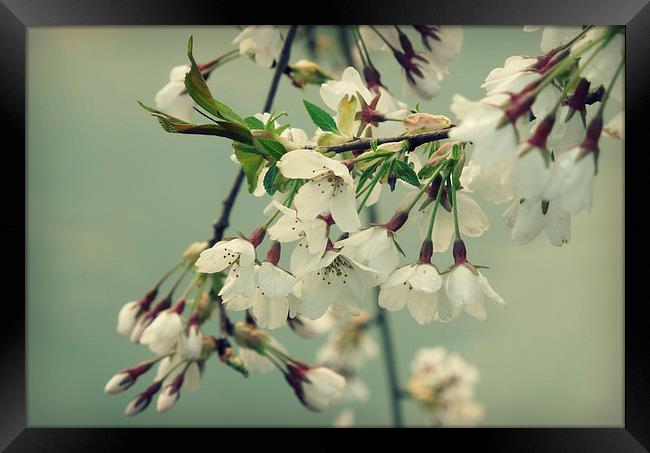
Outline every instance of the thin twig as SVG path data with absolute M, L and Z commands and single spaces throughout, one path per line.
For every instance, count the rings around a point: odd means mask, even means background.
M 328 146 L 306 146 L 307 149 L 316 149 L 325 152 L 341 153 L 347 151 L 370 149 L 373 141 L 378 145 L 403 141 L 408 141 L 411 150 L 423 144 L 448 138 L 452 127 L 437 131 L 411 135 L 406 135 L 391 137 L 383 137 L 375 139 L 367 138 L 361 138 L 344 144 Z
M 210 246 L 214 245 L 223 238 L 224 232 L 229 225 L 229 219 L 231 211 L 244 178 L 244 172 L 241 168 L 235 179 L 228 195 L 224 200 L 221 215 L 213 224 L 214 231 L 212 239 L 209 242 Z M 280 78 L 283 73 L 289 59 L 291 50 L 291 46 L 296 33 L 297 27 L 295 25 L 290 28 L 286 38 L 278 61 L 275 70 L 266 100 L 263 108 L 263 112 L 267 112 L 271 109 L 277 90 Z

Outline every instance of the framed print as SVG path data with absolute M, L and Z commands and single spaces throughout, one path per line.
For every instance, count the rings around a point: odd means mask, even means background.
M 646 451 L 650 442 L 643 276 L 645 145 L 637 146 L 648 98 L 647 30 L 650 7 L 641 0 L 606 5 L 575 1 L 430 4 L 424 1 L 320 6 L 327 13 L 312 19 L 283 4 L 274 19 L 237 5 L 61 1 L 54 3 L 5 1 L 0 5 L 4 126 L 14 141 L 5 151 L 8 178 L 3 178 L 9 209 L 2 224 L 7 244 L 18 249 L 24 232 L 24 291 L 6 298 L 0 430 L 1 445 L 9 451 L 105 451 L 184 438 L 217 443 L 224 439 L 250 448 L 288 441 L 297 432 L 323 440 L 316 447 L 328 451 L 361 442 L 395 441 L 394 436 L 430 443 L 436 435 L 464 446 L 489 446 L 502 451 Z M 7 252 L 8 288 L 18 287 L 21 250 Z M 238 22 L 321 22 L 329 25 L 234 25 Z M 14 194 L 24 164 L 25 204 Z

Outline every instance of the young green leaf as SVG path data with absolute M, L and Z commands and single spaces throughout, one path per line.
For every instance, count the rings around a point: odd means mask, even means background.
M 404 161 L 396 160 L 394 163 L 393 169 L 396 176 L 406 182 L 418 188 L 420 183 L 417 175 L 413 169 Z
M 364 184 L 367 180 L 382 162 L 380 159 L 366 169 L 361 175 L 358 182 L 356 192 L 359 193 L 362 188 Z
M 332 116 L 328 113 L 319 107 L 313 104 L 306 100 L 302 100 L 308 113 L 314 124 L 325 132 L 332 132 L 338 135 L 341 135 Z
M 266 139 L 258 138 L 257 140 L 266 152 L 276 160 L 280 160 L 286 152 L 286 148 L 280 143 L 276 141 Z
M 265 130 L 264 129 L 265 127 L 263 123 L 257 118 L 253 116 L 251 116 L 244 119 L 247 126 L 251 129 Z
M 237 142 L 232 143 L 236 157 L 241 165 L 248 182 L 248 189 L 251 193 L 255 190 L 260 171 L 265 161 L 263 157 L 255 147 Z
M 208 112 L 226 121 L 239 124 L 247 128 L 246 122 L 228 106 L 214 99 L 195 61 L 192 53 L 193 47 L 193 39 L 191 36 L 188 42 L 188 56 L 191 63 L 191 68 L 185 77 L 185 86 L 188 93 L 196 103 Z
M 274 195 L 277 190 L 274 183 L 278 172 L 277 166 L 275 162 L 269 168 L 264 178 L 263 184 L 266 191 L 270 196 Z
M 205 124 L 197 125 L 189 123 L 160 111 L 147 106 L 138 101 L 139 105 L 146 111 L 159 121 L 161 126 L 166 132 L 186 134 L 219 136 L 245 143 L 252 143 L 252 137 L 248 129 L 238 124 L 222 121 L 218 121 L 213 124 Z

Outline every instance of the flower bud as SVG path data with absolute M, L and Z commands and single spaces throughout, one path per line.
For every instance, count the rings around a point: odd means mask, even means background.
M 328 368 L 322 366 L 312 367 L 299 363 L 291 363 L 287 365 L 289 371 L 285 376 L 290 385 L 292 386 L 297 396 L 304 406 L 313 411 L 322 411 L 339 401 L 343 394 L 346 385 L 346 381 L 344 377 Z
M 143 411 L 147 408 L 150 403 L 153 396 L 160 390 L 163 381 L 156 381 L 143 392 L 135 397 L 127 406 L 124 411 L 124 415 L 128 416 L 132 416 L 137 414 Z
M 139 364 L 134 367 L 127 369 L 121 371 L 112 377 L 107 383 L 104 390 L 108 394 L 117 394 L 131 387 L 136 381 L 139 376 L 147 372 L 153 365 L 157 361 L 151 360 Z
M 386 222 L 383 226 L 390 231 L 395 232 L 401 228 L 404 225 L 408 218 L 409 214 L 407 211 L 397 211 L 390 220 Z
M 255 230 L 251 234 L 248 240 L 255 247 L 259 246 L 262 242 L 263 241 L 266 234 L 266 230 L 262 225 Z
M 180 396 L 180 389 L 183 384 L 184 378 L 184 373 L 180 373 L 172 382 L 172 383 L 166 386 L 160 394 L 157 400 L 156 404 L 156 408 L 157 412 L 162 413 L 168 410 L 175 405 Z
M 188 246 L 186 250 L 182 253 L 181 257 L 186 260 L 194 262 L 198 259 L 201 252 L 207 249 L 209 245 L 207 241 L 201 242 L 194 242 Z
M 138 321 L 149 308 L 150 305 L 156 297 L 158 291 L 158 287 L 157 287 L 147 293 L 143 299 L 136 301 L 129 302 L 122 307 L 118 315 L 117 332 L 121 335 L 130 336 L 134 329 Z
M 299 88 L 303 88 L 307 84 L 312 84 L 319 85 L 334 78 L 324 70 L 316 63 L 305 59 L 301 59 L 295 63 L 288 65 L 285 71 L 292 81 L 293 85 Z
M 441 115 L 434 115 L 427 113 L 414 113 L 406 116 L 403 120 L 404 125 L 406 129 L 412 132 L 435 132 L 450 127 L 451 123 L 451 120 L 445 116 Z
M 256 328 L 255 326 L 243 321 L 238 321 L 233 327 L 233 338 L 237 344 L 245 348 L 254 350 L 261 354 L 263 353 L 265 344 L 268 342 L 269 338 L 266 333 Z

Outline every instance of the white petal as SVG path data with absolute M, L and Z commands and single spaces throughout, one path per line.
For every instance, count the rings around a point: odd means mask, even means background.
M 343 232 L 353 232 L 359 229 L 361 225 L 360 219 L 356 209 L 356 205 L 355 192 L 353 186 L 340 184 L 334 192 L 331 204 L 331 214 L 336 223 Z
M 437 312 L 438 300 L 438 295 L 434 293 L 421 293 L 417 291 L 411 291 L 410 298 L 409 296 L 407 307 L 412 316 L 419 324 L 424 325 L 430 323 L 434 318 L 435 313 Z
M 264 296 L 271 298 L 283 298 L 291 292 L 295 283 L 295 277 L 282 269 L 268 262 L 263 262 L 258 270 L 258 285 Z
M 476 276 L 465 265 L 457 265 L 449 274 L 445 284 L 446 293 L 453 305 L 474 304 L 481 300 L 483 295 L 480 285 Z
M 407 285 L 403 284 L 399 286 L 389 287 L 381 287 L 378 299 L 379 306 L 390 311 L 400 310 L 405 306 L 408 299 L 410 291 Z
M 295 150 L 284 154 L 276 166 L 284 176 L 291 179 L 314 179 L 330 172 L 325 163 L 327 159 L 318 152 L 310 150 Z
M 503 306 L 507 305 L 501 296 L 492 288 L 487 279 L 484 275 L 479 272 L 478 275 L 478 280 L 484 293 L 487 296 L 495 302 Z
M 458 214 L 461 232 L 465 235 L 471 237 L 476 237 L 480 236 L 489 229 L 489 220 L 481 208 L 475 200 L 465 193 L 457 192 Z
M 551 202 L 546 214 L 545 231 L 547 237 L 552 244 L 559 247 L 569 242 L 571 237 L 571 215 L 556 202 Z
M 438 291 L 441 287 L 443 282 L 441 277 L 437 271 L 436 268 L 428 264 L 421 264 L 416 267 L 415 271 L 408 279 L 408 281 L 415 291 L 431 294 Z
M 329 212 L 334 190 L 334 184 L 329 182 L 324 178 L 316 180 L 311 180 L 301 186 L 295 197 L 294 202 L 298 212 L 299 219 L 303 221 L 309 221 L 314 219 L 320 214 Z

